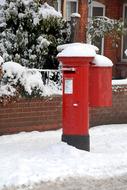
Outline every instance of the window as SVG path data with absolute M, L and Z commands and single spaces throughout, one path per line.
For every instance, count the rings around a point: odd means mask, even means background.
M 78 13 L 78 0 L 65 0 L 66 4 L 64 5 L 67 7 L 63 7 L 63 16 L 64 16 L 66 20 L 70 20 L 72 12 L 73 13 Z M 57 5 L 54 7 L 58 7 L 55 9 L 58 10 L 60 12 L 62 12 L 61 7 L 62 9 L 62 1 L 61 0 L 57 0 Z
M 58 0 L 54 1 L 54 7 L 57 11 L 61 13 L 62 12 L 61 9 L 61 2 L 62 4 L 61 0 Z
M 89 19 L 90 19 L 97 16 L 105 16 L 105 5 L 104 5 L 101 3 L 94 1 L 93 0 L 89 7 Z M 102 54 L 103 54 L 104 48 L 104 39 L 99 37 L 95 37 L 97 38 L 93 41 L 95 42 L 90 42 L 99 48 L 99 53 Z
M 123 61 L 127 61 L 127 55 L 125 55 L 125 51 L 127 48 L 127 34 L 124 34 L 122 38 L 122 59 Z M 127 4 L 124 4 L 123 9 L 123 17 L 125 28 L 127 28 Z
M 76 0 L 67 0 L 66 3 L 66 19 L 69 20 L 70 20 L 72 12 L 73 13 L 77 13 L 78 11 L 78 1 Z

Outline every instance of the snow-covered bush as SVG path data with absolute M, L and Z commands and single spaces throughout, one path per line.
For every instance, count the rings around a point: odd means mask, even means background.
M 55 57 L 57 53 L 57 49 L 56 48 L 58 44 L 64 43 L 68 40 L 67 23 L 63 19 L 60 13 L 57 12 L 54 8 L 50 6 L 46 3 L 42 5 L 40 1 L 32 0 L 6 0 L 5 5 L 0 7 L 0 34 L 1 32 L 0 39 L 0 54 L 4 59 L 4 61 L 12 61 L 17 62 L 24 66 L 31 68 L 57 68 L 58 63 Z
M 41 74 L 38 70 L 34 69 L 26 68 L 25 66 L 21 66 L 21 65 L 15 62 L 6 62 L 1 65 L 3 74 L 1 79 L 0 86 L 0 101 L 3 102 L 7 101 L 8 100 L 10 101 L 12 96 L 12 99 L 20 97 L 42 97 L 49 96 L 55 94 L 60 94 L 61 92 L 61 86 L 53 81 L 54 80 L 50 80 L 50 75 L 49 77 L 48 84 L 44 84 L 44 82 Z M 49 74 L 52 75 L 52 73 Z
M 95 42 L 97 38 L 102 38 L 106 36 L 112 37 L 111 38 L 111 39 L 114 45 L 115 42 L 117 46 L 117 42 L 120 38 L 121 40 L 121 36 L 125 31 L 124 26 L 124 22 L 121 20 L 111 19 L 107 17 L 103 16 L 97 16 L 99 17 L 95 17 L 89 22 L 88 35 L 90 39 L 94 44 L 94 40 Z

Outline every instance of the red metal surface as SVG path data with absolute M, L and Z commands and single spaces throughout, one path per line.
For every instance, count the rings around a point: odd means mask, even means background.
M 63 58 L 59 58 L 59 60 L 63 62 L 63 67 L 67 68 L 68 66 L 71 67 L 75 68 L 75 72 L 64 71 L 63 74 L 63 134 L 66 135 L 86 135 L 88 134 L 89 124 L 89 111 L 88 90 L 89 70 L 89 63 L 93 58 L 76 57 L 70 58 L 72 57 L 65 57 Z M 67 91 L 66 93 L 65 86 L 66 80 L 71 80 L 70 84 L 71 84 L 73 80 L 73 86 L 70 85 L 70 90 L 69 95 Z
M 112 83 L 111 85 L 112 79 L 112 67 L 99 67 L 92 65 L 90 66 L 89 81 L 89 106 L 92 107 L 101 107 L 112 106 Z

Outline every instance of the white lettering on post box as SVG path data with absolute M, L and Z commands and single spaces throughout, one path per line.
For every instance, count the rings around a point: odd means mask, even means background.
M 66 94 L 73 94 L 73 79 L 65 79 L 65 83 L 64 92 Z

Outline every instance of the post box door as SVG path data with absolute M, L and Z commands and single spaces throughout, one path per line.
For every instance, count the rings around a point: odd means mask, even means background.
M 84 70 L 82 68 L 78 67 L 76 67 L 76 71 L 74 72 L 64 72 L 63 87 L 63 132 L 64 134 L 77 135 L 83 135 L 88 133 L 88 89 L 88 67 L 85 67 L 85 70 L 86 74 L 84 74 Z M 85 88 L 83 87 L 84 85 L 85 87 Z M 84 89 L 86 88 L 87 90 Z M 86 106 L 83 105 L 85 104 Z M 87 130 L 86 128 L 87 126 Z

